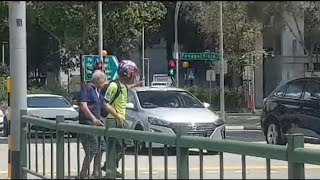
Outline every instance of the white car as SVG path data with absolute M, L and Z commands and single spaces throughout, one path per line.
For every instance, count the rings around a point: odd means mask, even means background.
M 189 92 L 183 89 L 172 87 L 155 86 L 157 87 L 137 87 L 130 90 L 128 96 L 126 119 L 126 123 L 127 128 L 131 129 L 155 132 L 158 132 L 175 135 L 178 127 L 183 125 L 189 127 L 189 135 L 201 136 L 218 139 L 225 139 L 225 125 L 223 120 L 217 115 L 215 113 L 208 109 L 210 105 L 202 102 Z M 156 143 L 153 147 L 159 147 Z
M 30 94 L 28 95 L 27 96 L 27 115 L 38 117 L 50 120 L 55 120 L 57 115 L 58 116 L 64 116 L 66 122 L 78 123 L 78 117 L 79 113 L 75 110 L 76 106 L 76 105 L 72 106 L 64 97 L 59 95 L 45 94 Z M 4 136 L 7 136 L 8 128 L 7 118 L 5 118 L 5 123 L 4 121 L 5 127 L 4 126 L 5 131 Z M 33 130 L 36 127 L 32 127 Z

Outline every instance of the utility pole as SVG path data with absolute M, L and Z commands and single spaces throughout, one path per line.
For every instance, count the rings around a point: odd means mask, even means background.
M 178 38 L 178 21 L 179 11 L 181 3 L 181 1 L 177 1 L 175 9 L 174 24 L 175 39 L 174 44 L 174 51 L 173 56 L 174 54 L 174 58 L 176 61 L 176 87 L 179 87 L 179 55 Z
M 146 83 L 145 82 L 145 30 L 143 25 L 142 27 L 142 79 L 143 87 L 144 87 Z
M 220 59 L 221 63 L 220 68 L 220 110 L 221 116 L 224 122 L 225 122 L 225 97 L 224 80 L 224 66 L 223 49 L 223 15 L 222 10 L 223 6 L 223 1 L 220 1 L 220 39 Z
M 98 1 L 98 21 L 99 33 L 98 50 L 100 63 L 101 61 L 104 65 L 103 60 L 103 56 L 102 52 L 103 48 L 103 26 L 102 15 L 103 17 L 102 10 L 102 1 Z M 104 70 L 104 66 L 103 64 L 103 68 Z
M 255 59 L 255 56 L 251 56 L 251 68 L 252 74 L 251 72 L 252 77 L 251 78 L 252 94 L 251 97 L 252 95 L 252 111 L 254 114 L 255 110 L 255 61 L 254 63 Z
M 12 122 L 10 131 L 12 135 L 13 145 L 11 154 L 12 170 L 12 175 L 11 179 L 20 179 L 20 114 L 20 110 L 27 110 L 27 67 L 26 44 L 26 1 L 8 1 L 9 13 L 9 24 L 10 58 L 10 76 L 12 87 L 10 95 L 11 104 L 12 112 Z

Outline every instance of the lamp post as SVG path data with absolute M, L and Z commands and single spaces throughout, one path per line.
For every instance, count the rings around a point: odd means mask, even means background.
M 225 122 L 225 100 L 224 95 L 225 97 L 224 80 L 224 66 L 223 49 L 223 15 L 222 10 L 223 6 L 223 1 L 220 1 L 220 36 L 219 41 L 220 41 L 219 45 L 220 51 L 220 59 L 221 63 L 220 68 L 220 110 L 221 116 L 224 122 Z
M 145 48 L 144 50 L 145 46 L 145 29 L 143 25 L 142 28 L 142 38 L 141 36 L 142 40 L 142 86 L 145 86 L 146 82 L 145 84 Z
M 147 61 L 147 84 L 146 82 L 147 86 L 150 86 L 150 63 L 149 58 L 144 58 L 143 61 L 143 70 L 145 67 L 144 68 L 145 64 L 146 59 Z M 144 80 L 143 82 L 145 82 Z M 144 78 L 145 80 L 145 77 Z
M 100 44 L 98 44 L 99 58 L 100 62 L 103 62 L 103 56 L 102 52 L 103 48 L 103 29 L 102 14 L 102 1 L 98 1 L 98 19 L 99 35 L 99 39 L 98 43 Z

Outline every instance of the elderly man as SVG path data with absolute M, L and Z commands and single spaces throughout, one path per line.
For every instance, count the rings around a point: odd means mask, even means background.
M 80 94 L 78 99 L 80 107 L 79 112 L 79 124 L 98 126 L 102 126 L 104 125 L 100 115 L 101 113 L 101 108 L 103 107 L 107 109 L 108 113 L 112 114 L 116 116 L 117 114 L 114 108 L 108 105 L 104 97 L 100 92 L 100 89 L 104 87 L 106 81 L 106 77 L 103 71 L 97 70 L 93 73 L 91 82 L 82 87 Z M 94 136 L 86 135 L 80 135 L 81 142 L 83 147 L 85 151 L 85 156 L 80 174 L 81 179 L 85 178 L 89 176 L 89 172 L 90 163 L 94 157 L 94 166 L 92 175 L 95 178 L 99 177 L 99 173 L 101 172 L 99 168 L 101 161 L 101 157 L 99 156 L 98 143 L 98 137 Z M 105 150 L 104 139 L 100 137 L 101 147 L 102 152 Z

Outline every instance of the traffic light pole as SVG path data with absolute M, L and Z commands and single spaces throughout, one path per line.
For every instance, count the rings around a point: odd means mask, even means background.
M 8 1 L 9 13 L 9 23 L 10 57 L 10 76 L 12 88 L 11 90 L 10 97 L 12 112 L 11 127 L 10 131 L 12 136 L 13 144 L 11 155 L 12 165 L 12 175 L 11 179 L 21 179 L 20 172 L 20 110 L 27 110 L 27 68 L 26 45 L 26 1 Z M 27 177 L 22 177 L 22 179 Z
M 144 29 L 144 25 L 142 28 L 142 81 L 143 85 L 142 83 L 143 87 L 144 87 L 146 83 L 145 82 L 145 48 L 144 50 L 145 46 L 145 39 L 144 34 L 145 36 Z
M 99 35 L 99 40 L 98 44 L 99 58 L 100 62 L 103 62 L 103 56 L 102 52 L 103 48 L 103 28 L 102 13 L 102 1 L 98 1 L 98 19 Z M 104 70 L 104 67 L 103 68 Z
M 222 10 L 223 6 L 222 6 L 223 1 L 220 1 L 220 39 L 219 37 L 220 44 L 219 42 L 220 48 L 220 59 L 221 63 L 220 68 L 220 110 L 221 116 L 224 122 L 225 122 L 225 100 L 224 95 L 225 97 L 224 80 L 224 63 L 223 52 L 224 54 L 223 47 L 223 15 Z
M 178 21 L 179 11 L 181 3 L 182 2 L 178 1 L 175 8 L 174 25 L 175 34 L 174 49 L 174 57 L 175 55 L 174 59 L 176 60 L 176 87 L 179 87 L 179 56 L 178 39 Z

